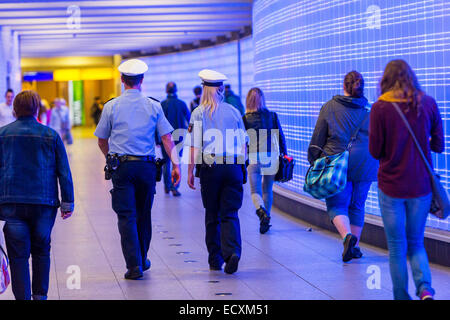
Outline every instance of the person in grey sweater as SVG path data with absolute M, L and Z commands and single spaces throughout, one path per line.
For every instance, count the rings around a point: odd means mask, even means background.
M 311 139 L 310 146 L 314 145 L 323 149 L 326 154 L 333 155 L 345 151 L 356 129 L 362 126 L 349 152 L 349 159 L 346 188 L 340 193 L 326 199 L 327 212 L 331 220 L 344 240 L 344 250 L 342 256 L 343 261 L 347 262 L 354 258 L 361 258 L 362 254 L 358 246 L 359 240 L 364 224 L 365 204 L 372 181 L 377 181 L 378 162 L 370 155 L 368 147 L 368 135 L 370 104 L 364 96 L 364 81 L 362 75 L 355 70 L 346 75 L 344 82 L 344 95 L 336 95 L 322 107 Z M 315 160 L 325 155 L 318 149 L 309 147 L 308 152 L 308 160 L 312 165 Z

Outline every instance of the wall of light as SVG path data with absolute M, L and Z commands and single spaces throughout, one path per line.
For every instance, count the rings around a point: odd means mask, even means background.
M 446 137 L 446 152 L 442 155 L 433 155 L 435 166 L 446 188 L 450 187 L 450 118 L 450 22 L 450 2 L 443 0 L 428 1 L 424 0 L 397 1 L 375 0 L 316 0 L 255 0 L 253 10 L 253 29 L 255 64 L 254 68 L 256 84 L 265 92 L 268 107 L 278 113 L 286 134 L 289 152 L 297 161 L 294 179 L 283 186 L 302 194 L 304 176 L 309 165 L 307 161 L 307 149 L 321 106 L 333 96 L 342 92 L 343 75 L 352 70 L 359 70 L 366 79 L 366 96 L 372 103 L 378 98 L 377 85 L 385 65 L 390 59 L 402 58 L 409 62 L 416 72 L 423 89 L 436 99 L 443 118 Z M 379 216 L 378 200 L 376 194 L 377 185 L 373 184 L 367 203 L 367 212 Z M 430 216 L 426 225 L 450 231 L 449 219 L 442 221 Z
M 4 94 L 9 87 L 16 93 L 20 92 L 21 84 L 20 58 L 19 41 L 17 33 L 11 31 L 10 27 L 4 27 L 0 26 L 0 96 L 0 101 L 4 99 Z
M 145 75 L 143 86 L 143 93 L 162 101 L 166 98 L 165 88 L 166 84 L 171 81 L 176 82 L 178 89 L 178 97 L 188 105 L 194 97 L 193 90 L 194 87 L 201 84 L 198 74 L 202 69 L 211 69 L 221 72 L 227 76 L 234 92 L 239 95 L 239 74 L 241 74 L 242 92 L 241 98 L 244 103 L 249 86 L 253 85 L 253 45 L 251 37 L 239 41 L 235 41 L 224 44 L 206 48 L 164 55 L 141 58 L 148 64 L 149 70 Z

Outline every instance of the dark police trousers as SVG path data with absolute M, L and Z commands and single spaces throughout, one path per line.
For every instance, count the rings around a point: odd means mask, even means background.
M 206 243 L 209 255 L 208 261 L 210 265 L 216 267 L 220 266 L 230 258 L 233 253 L 240 257 L 241 255 L 241 244 L 240 225 L 237 211 L 241 208 L 243 199 L 243 174 L 241 165 L 233 164 L 221 164 L 209 166 L 203 165 L 200 174 L 201 192 L 203 204 L 205 209 Z
M 147 258 L 147 253 L 149 249 L 152 234 L 151 217 L 151 210 L 155 193 L 156 177 L 156 166 L 154 162 L 140 161 L 128 161 L 120 164 L 116 171 L 112 174 L 113 189 L 111 190 L 112 198 L 112 207 L 118 217 L 118 227 L 121 238 L 121 245 L 127 268 L 142 266 Z

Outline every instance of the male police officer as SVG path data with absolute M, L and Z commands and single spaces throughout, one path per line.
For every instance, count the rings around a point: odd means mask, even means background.
M 146 97 L 140 92 L 144 74 L 149 68 L 142 60 L 132 59 L 120 64 L 119 69 L 122 75 L 121 79 L 125 89 L 123 94 L 105 104 L 100 121 L 95 132 L 100 149 L 107 158 L 107 171 L 111 172 L 113 186 L 112 195 L 112 206 L 118 217 L 118 226 L 121 237 L 122 249 L 128 270 L 125 274 L 125 279 L 137 279 L 143 276 L 143 271 L 148 270 L 151 264 L 147 256 L 152 233 L 151 222 L 151 209 L 154 197 L 156 180 L 155 149 L 155 129 L 159 132 L 164 147 L 173 162 L 172 179 L 174 185 L 178 185 L 180 180 L 179 160 L 176 152 L 171 153 L 174 145 L 171 135 L 173 129 L 165 117 L 159 102 Z

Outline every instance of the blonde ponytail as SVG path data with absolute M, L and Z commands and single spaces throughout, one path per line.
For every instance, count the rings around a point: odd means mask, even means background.
M 223 87 L 214 87 L 204 86 L 201 98 L 200 105 L 205 107 L 205 109 L 209 111 L 210 117 L 211 117 L 218 107 L 220 103 L 224 101 Z

